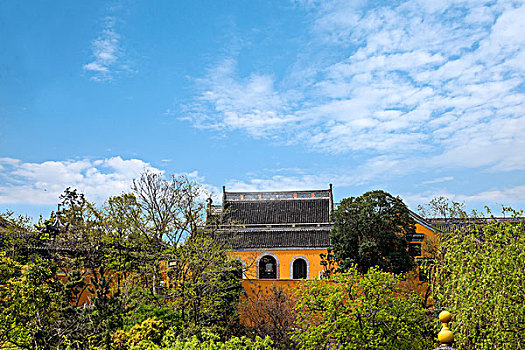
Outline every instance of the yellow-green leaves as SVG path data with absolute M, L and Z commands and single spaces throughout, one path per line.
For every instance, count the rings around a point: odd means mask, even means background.
M 524 222 L 517 220 L 505 221 L 493 219 L 482 220 L 478 218 L 471 221 L 470 225 L 465 225 L 444 234 L 442 246 L 443 258 L 436 267 L 434 283 L 434 298 L 440 306 L 448 309 L 456 316 L 453 326 L 457 347 L 463 349 L 485 350 L 492 349 L 511 350 L 523 348 L 525 344 L 525 233 Z
M 398 277 L 392 273 L 384 272 L 375 267 L 370 268 L 367 273 L 361 275 L 356 266 L 351 266 L 346 273 L 333 275 L 330 280 L 319 280 L 305 281 L 296 294 L 297 329 L 291 338 L 303 349 L 321 349 L 332 347 L 343 349 L 432 349 L 432 328 L 427 319 L 419 295 L 403 291 L 398 288 Z

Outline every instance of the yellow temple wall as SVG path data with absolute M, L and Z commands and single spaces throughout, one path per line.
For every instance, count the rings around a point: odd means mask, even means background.
M 327 254 L 327 249 L 301 249 L 298 248 L 294 249 L 280 250 L 275 249 L 263 250 L 253 250 L 231 251 L 231 256 L 241 259 L 246 270 L 245 275 L 245 279 L 253 280 L 258 279 L 257 272 L 257 261 L 264 255 L 271 255 L 275 257 L 278 262 L 278 269 L 277 280 L 291 280 L 293 279 L 291 266 L 295 258 L 302 258 L 307 261 L 309 269 L 308 279 L 312 279 L 319 278 L 323 270 L 320 254 Z M 425 240 L 434 238 L 435 234 L 432 230 L 416 222 L 416 233 L 425 235 Z M 414 241 L 413 243 L 424 243 Z M 268 279 L 271 281 L 275 281 L 275 279 Z M 285 285 L 287 283 L 278 283 Z
M 246 270 L 245 278 L 250 279 L 257 279 L 257 260 L 265 255 L 275 256 L 278 264 L 277 277 L 278 280 L 285 279 L 293 279 L 291 267 L 294 259 L 299 258 L 305 259 L 309 268 L 308 278 L 311 279 L 319 278 L 322 268 L 320 254 L 323 253 L 327 253 L 327 249 L 320 249 L 310 250 L 306 249 L 274 250 L 261 250 L 235 251 L 231 252 L 231 256 L 241 259 Z
M 433 239 L 436 235 L 434 231 L 418 223 L 416 223 L 416 233 L 422 233 L 425 235 L 425 239 Z

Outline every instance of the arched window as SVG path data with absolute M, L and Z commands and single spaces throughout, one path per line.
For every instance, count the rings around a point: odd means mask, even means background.
M 298 258 L 294 260 L 293 265 L 293 279 L 305 279 L 308 277 L 307 270 L 307 264 L 305 260 L 301 258 Z
M 259 259 L 259 278 L 262 279 L 276 279 L 277 277 L 277 266 L 276 259 L 270 255 L 265 255 Z

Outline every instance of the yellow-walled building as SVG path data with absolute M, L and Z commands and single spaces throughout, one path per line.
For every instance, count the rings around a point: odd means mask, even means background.
M 218 238 L 231 249 L 231 254 L 240 261 L 243 267 L 243 278 L 252 281 L 259 281 L 266 286 L 271 281 L 279 285 L 292 285 L 291 280 L 320 278 L 323 271 L 320 254 L 326 254 L 330 244 L 331 214 L 334 209 L 332 186 L 325 190 L 256 192 L 228 192 L 223 186 L 222 206 L 213 206 L 210 199 L 208 207 L 209 222 L 215 221 L 219 228 Z M 410 239 L 409 250 L 412 255 L 421 258 L 421 247 L 423 240 L 434 235 L 433 227 L 416 214 L 411 213 L 416 223 L 416 234 Z

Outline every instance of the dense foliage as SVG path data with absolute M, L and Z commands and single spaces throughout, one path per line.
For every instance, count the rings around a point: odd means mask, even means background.
M 412 292 L 403 291 L 399 287 L 399 278 L 394 274 L 381 271 L 375 267 L 369 268 L 367 273 L 361 274 L 356 266 L 350 266 L 345 273 L 333 275 L 329 281 L 323 280 L 305 281 L 302 287 L 296 294 L 297 329 L 292 337 L 301 349 L 325 349 L 329 348 L 346 349 L 386 349 L 399 350 L 432 349 L 435 330 L 426 315 L 426 310 L 421 307 L 420 296 Z
M 262 350 L 274 350 L 273 344 L 269 337 L 262 338 L 256 337 L 253 341 L 245 337 L 232 337 L 225 341 L 221 341 L 220 337 L 216 334 L 205 331 L 199 334 L 184 338 L 180 336 L 170 328 L 166 328 L 163 322 L 154 318 L 150 318 L 141 323 L 136 325 L 128 331 L 119 331 L 114 334 L 114 339 L 113 348 L 116 350 L 138 349 L 161 350 L 239 350 L 243 349 Z
M 333 248 L 324 262 L 332 269 L 325 280 L 306 280 L 291 297 L 288 291 L 276 288 L 251 293 L 253 298 L 243 298 L 238 261 L 229 258 L 226 250 L 211 238 L 215 234 L 205 222 L 199 187 L 184 177 L 163 177 L 159 174 L 146 172 L 133 183 L 132 192 L 112 197 L 99 208 L 75 190 L 67 189 L 62 196 L 59 209 L 34 227 L 28 218 L 16 217 L 10 211 L 0 217 L 0 349 L 151 349 L 256 350 L 291 349 L 432 349 L 437 328 L 420 295 L 403 288 L 411 284 L 399 273 L 414 266 L 407 252 L 406 237 L 414 232 L 414 224 L 403 201 L 382 191 L 369 192 L 359 197 L 345 199 L 334 213 Z M 463 205 L 439 197 L 421 210 L 426 214 L 445 217 L 440 227 L 449 228 L 438 234 L 435 241 L 425 241 L 428 266 L 425 270 L 431 285 L 436 309 L 447 308 L 455 315 L 452 325 L 459 349 L 521 349 L 525 343 L 525 227 L 521 212 L 510 211 L 516 219 L 480 218 L 475 211 L 474 218 L 468 219 Z M 243 313 L 245 323 L 241 324 L 237 310 Z
M 88 307 L 78 308 L 78 298 L 87 285 L 84 276 L 78 271 L 73 271 L 62 277 L 57 275 L 58 269 L 53 262 L 43 260 L 23 266 L 9 258 L 2 257 L 0 261 L 1 280 L 0 285 L 0 347 L 9 346 L 25 349 L 54 349 L 63 347 L 80 348 L 101 345 L 109 346 L 111 342 L 111 334 L 123 326 L 126 309 L 122 298 L 115 294 L 111 296 L 109 282 L 100 271 L 95 271 L 90 279 L 91 298 L 92 304 Z
M 60 329 L 54 326 L 61 321 L 58 312 L 62 300 L 61 285 L 56 276 L 57 269 L 40 265 L 31 265 L 24 269 L 16 262 L 4 257 L 0 262 L 0 346 L 9 343 L 25 349 L 38 348 L 49 348 L 56 344 L 60 341 Z
M 184 177 L 164 177 L 156 173 L 146 172 L 133 183 L 132 192 L 110 198 L 101 208 L 87 201 L 83 194 L 68 188 L 61 197 L 58 210 L 32 228 L 27 219 L 14 217 L 10 212 L 2 216 L 0 235 L 1 257 L 0 272 L 0 347 L 51 349 L 61 348 L 80 349 L 97 347 L 110 349 L 113 345 L 115 331 L 129 329 L 151 317 L 157 317 L 172 333 L 182 336 L 198 334 L 205 328 L 225 337 L 238 328 L 237 306 L 242 288 L 237 273 L 236 263 L 227 256 L 227 252 L 211 238 L 212 233 L 203 231 L 205 221 L 200 187 Z
M 452 226 L 448 232 L 444 232 L 439 249 L 440 257 L 432 272 L 433 295 L 438 306 L 450 310 L 455 318 L 452 329 L 455 335 L 457 348 L 487 350 L 491 349 L 506 350 L 525 348 L 525 222 L 521 220 L 498 220 L 494 218 L 477 218 L 466 219 L 461 226 Z M 511 211 L 515 217 L 522 217 L 524 213 Z
M 415 223 L 409 214 L 409 210 L 399 197 L 395 197 L 383 191 L 370 191 L 358 197 L 351 197 L 343 199 L 333 214 L 333 226 L 330 236 L 332 246 L 325 258 L 325 266 L 340 271 L 345 271 L 355 264 L 361 272 L 365 272 L 371 267 L 376 266 L 385 271 L 400 273 L 411 270 L 414 266 L 413 258 L 408 254 L 408 245 L 407 236 L 415 234 Z

